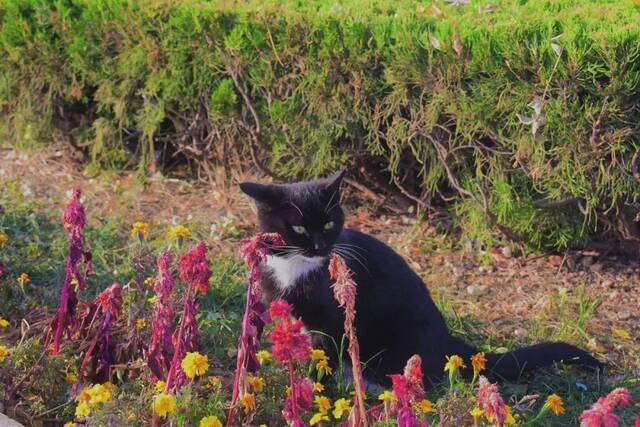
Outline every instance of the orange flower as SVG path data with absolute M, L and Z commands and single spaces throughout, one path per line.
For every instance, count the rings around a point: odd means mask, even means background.
M 479 373 L 484 370 L 486 369 L 486 364 L 487 360 L 484 352 L 479 352 L 471 357 L 472 364 L 474 371 L 475 372 Z
M 565 407 L 564 409 L 562 398 L 556 394 L 552 394 L 547 397 L 546 404 L 544 405 L 548 406 L 551 411 L 556 415 L 560 415 L 564 413 L 565 411 Z

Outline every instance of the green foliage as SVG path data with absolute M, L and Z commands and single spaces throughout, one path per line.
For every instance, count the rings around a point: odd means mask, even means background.
M 637 101 L 640 89 L 640 7 L 633 1 L 576 0 L 480 1 L 457 7 L 439 1 L 429 4 L 415 0 L 348 2 L 251 1 L 234 4 L 199 1 L 174 2 L 6 0 L 0 7 L 0 109 L 6 139 L 26 147 L 51 139 L 51 131 L 60 129 L 88 152 L 94 164 L 116 168 L 137 163 L 143 171 L 168 144 L 193 160 L 193 164 L 243 162 L 255 140 L 264 164 L 285 179 L 317 176 L 347 165 L 356 165 L 374 190 L 402 196 L 393 178 L 397 177 L 404 191 L 438 206 L 452 199 L 459 222 L 470 237 L 491 241 L 496 225 L 507 228 L 535 247 L 565 247 L 609 231 L 602 228 L 623 204 L 638 203 L 640 188 L 631 175 L 631 156 L 639 147 Z M 542 98 L 544 123 L 533 136 L 532 127 L 517 119 L 533 113 L 527 105 L 536 98 Z M 578 202 L 551 209 L 539 207 L 539 200 L 559 201 L 573 197 Z

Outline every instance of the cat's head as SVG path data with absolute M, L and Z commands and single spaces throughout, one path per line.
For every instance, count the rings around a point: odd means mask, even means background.
M 263 184 L 248 182 L 240 183 L 241 190 L 256 202 L 259 224 L 262 231 L 279 233 L 290 248 L 286 251 L 309 257 L 327 256 L 331 251 L 344 225 L 344 213 L 340 205 L 340 185 L 345 172 L 340 172 L 327 178 L 317 180 L 287 184 Z

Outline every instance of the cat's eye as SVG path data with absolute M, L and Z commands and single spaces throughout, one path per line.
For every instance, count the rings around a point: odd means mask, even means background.
M 295 233 L 300 234 L 306 234 L 306 228 L 303 226 L 293 225 L 292 228 L 293 229 Z
M 324 224 L 324 230 L 328 231 L 329 230 L 333 229 L 335 224 L 333 223 L 335 222 L 331 221 Z

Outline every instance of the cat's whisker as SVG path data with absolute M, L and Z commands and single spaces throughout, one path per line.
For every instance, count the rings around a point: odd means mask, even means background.
M 327 213 L 332 209 L 339 204 L 339 201 L 335 204 L 330 207 L 329 207 L 331 204 L 335 196 L 339 191 L 339 188 L 332 193 L 332 194 L 326 206 L 325 207 L 325 211 L 323 212 Z
M 288 204 L 292 206 L 300 213 L 301 217 L 305 218 L 304 217 L 304 216 L 301 209 L 293 202 L 291 201 L 286 201 L 286 204 Z
M 342 249 L 350 253 L 364 261 L 366 261 L 367 257 L 357 249 L 358 247 L 353 245 L 351 245 L 355 247 L 351 247 L 348 245 L 341 244 L 337 244 L 333 247 L 337 247 Z
M 338 248 L 334 247 L 333 252 L 348 260 L 352 260 L 356 262 L 362 266 L 366 271 L 370 273 L 370 271 L 368 267 L 363 263 L 363 261 L 356 257 L 353 253 L 347 252 L 345 248 Z

